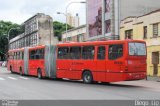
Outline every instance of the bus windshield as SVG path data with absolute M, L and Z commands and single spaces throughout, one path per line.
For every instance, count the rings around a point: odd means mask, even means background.
M 146 47 L 145 43 L 140 43 L 134 42 L 136 43 L 129 43 L 129 55 L 134 56 L 146 56 Z

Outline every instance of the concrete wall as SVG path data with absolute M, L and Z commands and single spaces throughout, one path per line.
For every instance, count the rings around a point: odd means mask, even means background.
M 160 8 L 160 0 L 120 0 L 120 18 L 121 20 L 127 17 L 132 16 L 139 16 L 150 12 L 156 10 Z
M 39 32 L 38 30 L 39 40 L 39 45 L 51 45 L 49 44 L 54 45 L 58 43 L 58 40 L 55 36 L 54 38 L 53 24 L 53 20 L 50 16 L 46 16 L 44 17 L 40 17 L 38 18 L 38 22 L 39 30 L 38 28 Z

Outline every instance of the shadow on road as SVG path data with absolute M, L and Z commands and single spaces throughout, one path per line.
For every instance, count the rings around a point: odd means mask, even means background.
M 104 86 L 107 87 L 105 86 L 110 87 L 114 87 L 118 88 L 116 87 L 121 88 L 146 88 L 142 86 L 131 85 L 125 84 L 112 83 L 98 82 L 94 82 L 91 84 L 84 84 L 83 81 L 79 81 L 78 79 L 78 81 L 76 80 L 62 79 L 54 79 L 48 78 L 39 79 L 42 81 L 53 82 L 57 82 L 61 84 L 62 84 L 62 83 L 66 85 L 66 84 L 69 85 L 67 84 L 72 85 L 74 84 L 72 83 L 77 84 L 81 84 L 87 86 L 102 86 L 100 87 Z M 6 72 L 8 73 L 2 73 L 4 74 L 8 74 L 17 75 L 21 76 L 17 73 L 16 73 Z M 36 78 L 38 77 L 32 76 L 24 75 L 23 76 L 32 78 Z
M 87 86 L 96 86 L 111 87 L 126 88 L 146 88 L 142 86 L 131 85 L 125 84 L 110 83 L 100 82 L 94 82 L 91 84 L 84 84 L 83 81 L 72 80 L 68 80 L 64 79 L 66 80 L 60 79 L 56 80 L 58 79 L 53 79 L 45 78 L 44 80 L 48 81 L 52 81 L 61 83 L 65 84 L 69 84 L 73 85 L 73 83 L 76 84 L 81 84 Z

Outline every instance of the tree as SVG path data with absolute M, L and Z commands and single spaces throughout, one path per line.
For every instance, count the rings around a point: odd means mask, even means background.
M 0 60 L 4 60 L 6 56 L 4 55 L 7 54 L 8 46 L 8 31 L 12 28 L 22 27 L 20 25 L 12 23 L 13 22 L 8 22 L 0 21 L 0 58 L 1 56 Z M 25 29 L 21 28 L 17 30 L 12 30 L 10 33 L 10 39 L 11 39 L 23 32 L 25 31 L 23 30 Z
M 62 32 L 65 32 L 66 30 L 66 24 L 56 21 L 53 22 L 54 35 L 57 37 L 58 37 L 59 41 L 63 40 L 62 39 Z M 74 27 L 71 27 L 71 26 L 67 24 L 68 25 L 68 29 L 72 29 Z

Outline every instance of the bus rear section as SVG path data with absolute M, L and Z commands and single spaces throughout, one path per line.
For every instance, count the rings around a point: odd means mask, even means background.
M 41 46 L 31 47 L 26 47 L 21 49 L 11 50 L 9 51 L 8 66 L 7 65 L 9 71 L 13 72 L 18 73 L 22 75 L 25 75 L 38 76 L 38 78 L 46 77 L 51 78 L 55 78 L 56 68 L 55 70 L 56 64 L 56 46 L 42 45 Z
M 146 49 L 146 43 L 144 42 L 128 42 L 128 55 L 126 61 L 126 67 L 125 71 L 128 73 L 126 77 L 127 77 L 127 80 L 138 80 L 145 79 L 146 77 L 146 72 L 147 68 L 146 70 L 147 65 L 146 61 L 147 57 L 146 59 L 147 54 Z
M 126 81 L 141 80 L 146 78 L 146 65 L 147 67 L 146 60 L 146 44 L 144 41 L 132 40 L 127 40 L 122 44 L 117 44 L 109 45 L 108 50 L 109 51 L 108 56 L 109 54 L 108 59 L 106 63 L 107 69 L 106 68 L 107 73 L 106 77 L 106 81 L 109 82 Z
M 9 54 L 8 65 L 7 66 L 8 70 L 10 70 L 12 72 L 18 73 L 22 74 L 23 70 L 24 61 L 23 60 L 24 49 L 18 49 L 16 50 L 12 50 L 8 52 Z

